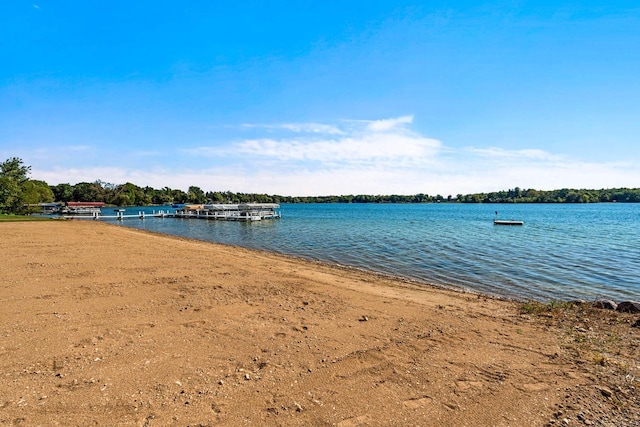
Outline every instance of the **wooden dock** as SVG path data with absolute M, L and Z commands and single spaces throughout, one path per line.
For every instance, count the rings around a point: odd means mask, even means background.
M 235 221 L 253 222 L 268 219 L 277 219 L 281 217 L 279 210 L 280 205 L 275 203 L 243 203 L 239 204 L 210 204 L 186 206 L 182 209 L 175 211 L 175 218 L 186 218 Z
M 95 211 L 78 215 L 62 215 L 62 218 L 71 219 L 112 220 L 121 221 L 127 219 L 165 218 L 198 219 L 217 220 L 251 222 L 269 219 L 279 219 L 281 216 L 279 209 L 281 205 L 274 203 L 242 203 L 240 204 L 220 204 L 188 205 L 174 212 L 170 211 L 154 211 L 150 213 L 141 211 L 136 214 L 126 214 L 126 209 L 113 209 L 114 215 L 106 215 L 99 211 Z
M 504 220 L 498 219 L 498 211 L 495 211 L 495 218 L 493 222 L 495 224 L 493 225 L 511 226 L 520 226 L 524 225 L 524 221 L 520 220 L 510 219 L 508 220 Z
M 139 219 L 143 220 L 146 218 L 170 218 L 176 215 L 168 211 L 154 211 L 151 213 L 147 213 L 140 211 L 136 214 L 125 214 L 125 209 L 115 210 L 116 214 L 114 215 L 103 215 L 99 213 L 94 213 L 91 215 L 62 215 L 62 218 L 67 219 L 79 219 L 102 220 L 116 220 L 121 221 L 127 219 Z

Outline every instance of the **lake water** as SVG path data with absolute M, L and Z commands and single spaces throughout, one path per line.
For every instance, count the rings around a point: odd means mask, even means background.
M 124 226 L 215 242 L 265 250 L 406 277 L 429 283 L 468 289 L 488 294 L 523 299 L 582 299 L 609 298 L 619 301 L 640 298 L 640 204 L 444 204 L 284 204 L 281 208 L 282 218 L 251 223 L 189 219 L 129 219 L 118 223 Z M 525 220 L 524 226 L 493 226 L 494 211 L 498 211 L 501 219 Z M 127 214 L 161 209 L 160 208 L 127 208 Z M 113 209 L 105 209 L 105 214 L 113 214 Z

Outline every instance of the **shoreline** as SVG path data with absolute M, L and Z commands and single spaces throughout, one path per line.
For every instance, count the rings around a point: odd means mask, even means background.
M 309 259 L 301 255 L 288 254 L 266 249 L 248 247 L 226 243 L 218 242 L 156 231 L 113 224 L 107 222 L 102 223 L 109 226 L 124 227 L 138 232 L 157 236 L 197 242 L 259 253 L 266 255 L 271 255 L 294 261 L 313 264 L 327 268 L 333 268 L 340 271 L 349 272 L 358 272 L 369 275 L 376 276 L 381 279 L 393 281 L 403 282 L 409 285 L 419 287 L 423 286 L 438 289 L 459 293 L 477 295 L 487 298 L 518 303 L 524 303 L 532 300 L 496 294 L 490 294 L 453 284 L 441 284 L 401 275 L 354 266 L 327 261 L 309 257 Z M 63 218 L 64 221 L 70 221 L 73 219 Z
M 135 221 L 122 223 L 129 227 L 152 230 L 297 255 L 308 259 L 348 265 L 404 277 L 431 285 L 474 291 L 488 295 L 521 301 L 534 300 L 538 301 L 582 299 L 589 301 L 609 297 L 617 301 L 637 299 L 637 288 L 633 274 L 633 236 L 637 235 L 620 229 L 621 221 L 608 222 L 616 214 L 606 208 L 585 211 L 576 206 L 563 210 L 564 214 L 553 214 L 543 207 L 526 212 L 527 226 L 518 230 L 494 227 L 483 209 L 454 206 L 443 210 L 426 206 L 405 207 L 354 205 L 341 207 L 290 207 L 283 213 L 291 219 L 275 224 L 255 224 L 258 231 L 236 233 L 236 227 L 230 224 L 187 224 L 181 221 Z M 591 214 L 602 227 L 584 228 Z M 620 239 L 600 238 L 607 232 L 622 233 Z M 570 231 L 578 233 L 585 239 L 569 239 Z M 634 209 L 625 209 L 619 218 L 626 218 Z M 392 224 L 397 221 L 407 224 L 394 230 Z M 547 215 L 552 215 L 555 219 L 549 224 Z M 379 238 L 375 230 L 379 229 L 382 234 Z
M 359 273 L 377 278 L 378 279 L 393 282 L 399 282 L 410 287 L 414 287 L 419 291 L 422 287 L 451 292 L 458 294 L 466 294 L 501 301 L 517 303 L 523 303 L 530 300 L 520 300 L 506 296 L 488 294 L 471 289 L 456 286 L 452 284 L 438 284 L 413 278 L 360 267 L 343 264 L 274 251 L 266 249 L 254 248 L 226 243 L 214 242 L 207 240 L 136 228 L 128 227 L 128 229 L 144 234 L 148 234 L 171 239 L 177 239 L 187 241 L 191 241 L 245 251 L 252 252 L 266 256 L 271 256 L 288 261 L 310 264 L 344 273 Z M 105 223 L 105 225 L 112 226 L 118 226 L 113 224 Z
M 353 271 L 376 276 L 382 279 L 407 283 L 409 285 L 420 287 L 422 286 L 465 294 L 478 295 L 485 298 L 518 303 L 523 303 L 534 301 L 534 299 L 520 298 L 513 296 L 486 293 L 481 291 L 456 285 L 452 283 L 436 283 L 401 275 L 361 267 L 321 260 L 316 258 L 308 258 L 301 255 L 288 254 L 266 249 L 248 247 L 227 243 L 215 242 L 208 240 L 182 236 L 175 234 L 165 233 L 133 227 L 126 227 L 128 228 L 143 233 L 171 238 L 189 240 L 226 247 L 251 251 L 264 254 L 277 256 L 294 261 L 306 263 L 310 263 L 328 268 L 333 268 L 346 272 Z M 112 226 L 117 226 L 106 222 L 104 224 Z
M 542 300 L 531 298 L 503 295 L 495 293 L 489 293 L 450 283 L 437 283 L 406 276 L 350 265 L 337 263 L 304 256 L 284 253 L 266 249 L 248 247 L 227 243 L 215 242 L 208 240 L 182 236 L 175 234 L 165 233 L 133 227 L 127 227 L 129 229 L 144 233 L 172 238 L 189 240 L 232 248 L 253 251 L 260 253 L 282 257 L 282 258 L 305 263 L 309 263 L 346 272 L 353 271 L 376 276 L 382 279 L 393 281 L 403 282 L 409 285 L 420 287 L 422 286 L 465 294 L 469 294 L 491 299 L 522 304 L 532 302 L 542 303 L 559 302 L 575 302 L 581 300 L 573 298 L 562 299 L 546 298 Z M 593 302 L 606 298 L 596 298 Z M 114 226 L 116 225 L 105 222 L 104 224 Z
M 3 260 L 0 288 L 0 365 L 5 378 L 0 384 L 0 423 L 4 424 L 213 425 L 309 425 L 366 426 L 407 425 L 444 426 L 477 425 L 550 425 L 588 420 L 597 425 L 628 425 L 639 421 L 640 329 L 631 327 L 637 316 L 578 306 L 524 312 L 518 302 L 389 277 L 382 274 L 280 254 L 91 221 L 0 223 L 3 239 L 0 256 Z
M 573 298 L 560 299 L 548 298 L 542 301 L 537 299 L 488 293 L 478 290 L 456 285 L 452 283 L 436 283 L 401 275 L 355 266 L 305 257 L 300 255 L 288 254 L 267 249 L 255 248 L 201 239 L 139 228 L 123 226 L 141 233 L 180 240 L 191 241 L 249 251 L 280 257 L 294 261 L 313 264 L 327 268 L 333 268 L 340 271 L 349 272 L 358 272 L 375 276 L 381 279 L 406 283 L 411 286 L 432 288 L 464 294 L 468 294 L 491 299 L 519 304 L 534 303 L 546 304 L 551 303 L 595 303 L 599 301 L 614 301 L 604 296 L 590 300 L 584 300 Z M 109 226 L 124 227 L 120 225 L 104 222 L 104 224 Z M 72 221 L 68 218 L 59 218 L 63 221 Z M 165 206 L 163 205 L 148 205 L 152 206 Z

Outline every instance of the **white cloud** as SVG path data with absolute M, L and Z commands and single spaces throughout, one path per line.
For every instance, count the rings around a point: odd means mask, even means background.
M 412 130 L 412 115 L 389 119 L 368 121 L 343 120 L 338 126 L 314 124 L 315 131 L 304 132 L 300 129 L 311 129 L 310 124 L 294 124 L 256 127 L 251 130 L 263 129 L 264 133 L 256 138 L 239 140 L 230 143 L 183 149 L 170 168 L 162 164 L 164 158 L 147 153 L 148 157 L 136 159 L 140 167 L 116 167 L 56 168 L 47 163 L 32 167 L 32 177 L 52 184 L 63 183 L 92 182 L 98 179 L 119 184 L 129 181 L 141 186 L 178 188 L 184 190 L 194 184 L 207 191 L 227 191 L 292 195 L 362 194 L 413 194 L 420 193 L 450 195 L 495 191 L 516 187 L 537 189 L 629 187 L 640 181 L 640 164 L 631 162 L 609 163 L 585 162 L 575 155 L 570 157 L 536 148 L 516 149 L 495 146 L 454 148 Z M 275 136 L 270 133 L 276 128 L 293 133 Z M 122 156 L 135 160 L 133 154 L 123 152 Z M 189 167 L 175 167 L 178 163 Z
M 341 130 L 334 126 L 319 124 L 315 123 L 297 124 L 292 123 L 288 124 L 281 124 L 282 129 L 288 130 L 294 132 L 318 133 L 323 134 L 334 134 L 339 135 L 344 133 Z
M 292 124 L 269 126 L 263 125 L 259 126 L 268 129 L 278 128 L 299 132 L 306 129 L 313 129 L 314 135 L 299 135 L 295 137 L 245 139 L 227 146 L 204 146 L 184 150 L 184 152 L 200 156 L 214 157 L 225 156 L 241 156 L 243 162 L 268 160 L 287 163 L 298 162 L 316 162 L 322 167 L 334 166 L 338 164 L 355 166 L 375 163 L 378 167 L 385 163 L 393 163 L 397 167 L 432 162 L 442 148 L 442 144 L 437 140 L 420 135 L 401 126 L 412 122 L 414 116 L 406 116 L 397 118 L 373 121 L 343 121 L 348 124 L 342 129 L 333 125 L 313 124 Z M 253 128 L 258 125 L 245 125 Z
M 480 148 L 469 147 L 467 150 L 481 157 L 497 159 L 516 159 L 529 161 L 532 160 L 562 160 L 561 156 L 551 154 L 543 150 L 537 149 L 508 150 L 503 148 L 496 147 Z
M 55 185 L 65 183 L 75 184 L 81 182 L 94 182 L 98 180 L 119 184 L 122 184 L 128 181 L 139 185 L 135 179 L 141 177 L 142 173 L 127 170 L 123 168 L 115 167 L 80 167 L 68 168 L 58 167 L 46 170 L 34 167 L 32 170 L 32 178 L 46 181 L 50 185 Z
M 182 153 L 196 157 L 203 158 L 215 158 L 223 156 L 229 156 L 233 155 L 236 151 L 230 146 L 200 146 L 202 147 L 188 148 L 183 148 L 177 149 Z
M 436 154 L 441 144 L 436 140 L 417 136 L 395 135 L 366 135 L 358 137 L 347 137 L 331 140 L 274 140 L 270 139 L 248 140 L 238 144 L 237 149 L 241 153 L 257 157 L 268 157 L 283 161 L 298 160 L 306 160 L 331 163 L 342 162 L 366 162 L 389 161 L 405 162 L 430 161 Z
M 401 127 L 401 125 L 410 124 L 413 122 L 413 114 L 408 116 L 403 116 L 396 118 L 387 119 L 371 121 L 369 122 L 368 129 L 375 132 L 383 132 L 390 131 L 399 127 Z
M 630 187 L 629 183 L 638 182 L 640 177 L 640 167 L 631 163 L 603 164 L 580 162 L 567 162 L 560 165 L 545 163 L 535 163 L 528 165 L 514 164 L 507 160 L 501 163 L 486 163 L 479 157 L 463 159 L 456 157 L 450 160 L 441 160 L 436 164 L 425 167 L 396 167 L 389 163 L 378 165 L 333 165 L 314 168 L 271 165 L 258 166 L 254 163 L 239 164 L 186 170 L 167 170 L 159 167 L 140 170 L 104 167 L 45 170 L 41 169 L 32 169 L 32 178 L 43 180 L 52 185 L 60 183 L 94 182 L 98 179 L 118 184 L 129 182 L 142 186 L 179 188 L 185 191 L 192 185 L 196 185 L 207 191 L 226 191 L 291 195 L 366 194 L 413 194 L 420 193 L 448 195 L 464 194 L 502 190 L 515 187 L 549 190 L 563 188 L 599 188 Z
M 275 130 L 284 130 L 297 133 L 309 133 L 318 134 L 339 135 L 344 133 L 338 127 L 330 125 L 315 123 L 285 123 L 281 124 L 272 125 L 258 124 L 244 124 L 243 127 L 248 128 Z

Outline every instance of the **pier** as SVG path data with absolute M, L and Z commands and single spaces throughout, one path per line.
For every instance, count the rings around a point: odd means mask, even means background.
M 102 215 L 99 211 L 93 212 L 89 215 L 84 214 L 68 215 L 62 215 L 62 218 L 67 219 L 85 219 L 98 220 L 105 219 L 103 220 L 113 219 L 117 220 L 134 219 L 157 218 L 168 218 L 176 216 L 168 211 L 154 211 L 151 213 L 147 213 L 140 211 L 136 214 L 125 214 L 125 209 L 120 209 L 115 211 L 114 209 L 115 215 Z
M 279 211 L 280 205 L 273 203 L 242 203 L 240 204 L 220 204 L 188 205 L 183 208 L 176 211 L 174 215 L 177 218 L 185 218 L 218 220 L 235 221 L 244 221 L 249 222 L 258 221 L 266 219 L 278 219 L 282 216 Z
M 126 209 L 113 209 L 114 215 L 104 215 L 100 209 L 94 209 L 73 214 L 62 214 L 62 218 L 71 219 L 114 220 L 121 221 L 127 219 L 165 218 L 198 219 L 252 222 L 268 219 L 279 219 L 281 216 L 279 209 L 281 205 L 273 203 L 243 203 L 239 204 L 220 204 L 186 205 L 182 208 L 174 212 L 162 210 L 149 213 L 139 210 L 137 214 L 126 214 Z

